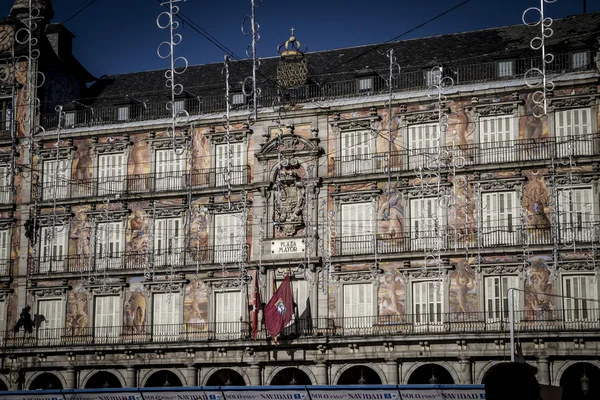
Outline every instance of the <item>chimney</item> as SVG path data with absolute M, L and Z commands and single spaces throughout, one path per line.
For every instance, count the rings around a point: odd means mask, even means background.
M 72 42 L 74 35 L 66 28 L 62 25 L 58 23 L 52 23 L 47 26 L 45 31 L 47 39 L 54 52 L 60 59 L 65 60 L 69 58 L 72 54 Z

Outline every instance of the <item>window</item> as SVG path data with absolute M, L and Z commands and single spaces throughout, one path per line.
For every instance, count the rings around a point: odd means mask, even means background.
M 65 112 L 64 115 L 64 127 L 68 128 L 73 127 L 74 127 L 75 123 L 75 117 L 76 113 L 74 112 Z
M 410 225 L 412 238 L 411 245 L 411 250 L 434 249 L 441 248 L 443 244 L 443 240 L 445 225 L 445 215 L 444 208 L 439 205 L 437 198 L 428 197 L 430 198 L 411 199 L 410 204 Z
M 572 68 L 575 69 L 588 67 L 588 53 L 587 51 L 583 51 L 581 52 L 577 52 L 572 54 Z
M 98 195 L 101 196 L 112 194 L 121 193 L 125 186 L 125 154 L 121 153 L 114 153 L 110 154 L 101 154 L 98 158 Z
M 486 192 L 482 193 L 481 202 L 482 224 L 483 242 L 484 246 L 495 245 L 517 245 L 517 226 L 519 226 L 519 208 L 517 202 L 516 192 L 510 191 L 508 192 Z
M 341 241 L 341 254 L 366 254 L 372 252 L 374 248 L 373 221 L 373 205 L 369 202 L 354 203 L 342 204 L 341 209 L 342 216 L 341 227 L 341 232 L 342 236 Z
M 65 262 L 67 251 L 67 247 L 68 225 L 57 225 L 55 226 L 44 226 L 41 230 L 41 239 L 40 260 L 39 273 L 46 273 L 63 272 L 65 268 Z
M 163 150 L 156 150 L 156 164 L 155 168 L 156 172 L 156 179 L 155 190 L 176 190 L 184 188 L 186 183 L 185 168 L 185 154 L 178 154 L 172 149 L 165 149 Z
M 232 105 L 236 106 L 243 105 L 245 101 L 245 97 L 243 93 L 235 93 L 231 95 Z
M 588 187 L 580 188 L 558 188 L 558 208 L 561 239 L 561 243 L 584 242 L 591 242 L 594 238 L 594 224 L 593 195 L 592 188 Z
M 437 167 L 438 161 L 438 153 L 437 148 L 440 142 L 438 132 L 438 123 L 432 123 L 430 124 L 422 124 L 409 126 L 408 131 L 408 141 L 409 169 L 415 169 L 420 167 L 429 168 L 433 168 Z
M 231 185 L 238 185 L 246 182 L 244 175 L 246 172 L 243 166 L 244 159 L 243 142 L 237 142 L 235 143 L 230 143 L 230 154 L 227 150 L 227 144 L 216 145 L 216 159 L 215 163 L 216 185 L 217 187 L 226 186 L 229 178 Z M 231 163 L 231 169 L 229 172 L 230 161 Z
M 69 164 L 69 160 L 65 159 L 51 159 L 43 162 L 42 195 L 43 199 L 46 200 L 53 198 L 54 196 L 58 199 L 63 199 L 68 197 L 68 185 L 70 177 Z
M 95 296 L 94 317 L 94 330 L 95 342 L 98 343 L 115 342 L 119 340 L 121 320 L 121 298 L 118 294 L 114 296 Z
M 186 101 L 183 99 L 179 100 L 175 100 L 174 105 L 173 103 L 175 113 L 176 115 L 181 112 L 184 111 L 185 111 L 186 107 L 185 108 Z
M 10 229 L 2 229 L 0 232 L 0 276 L 10 276 L 10 248 L 11 244 Z
M 482 163 L 515 161 L 516 152 L 514 150 L 515 131 L 514 124 L 515 119 L 511 116 L 505 115 L 500 116 L 482 117 L 479 124 L 480 132 L 480 143 Z
M 64 322 L 63 313 L 63 303 L 62 299 L 49 299 L 47 300 L 39 300 L 37 304 L 37 313 L 41 322 L 40 327 L 36 329 L 38 340 L 47 340 L 59 338 L 61 335 Z
M 239 333 L 242 328 L 240 321 L 244 319 L 242 312 L 242 296 L 240 291 L 224 291 L 215 293 L 215 331 L 218 333 L 228 333 L 232 334 Z
M 373 141 L 370 131 L 343 131 L 341 134 L 341 155 L 340 159 L 342 175 L 352 175 L 368 173 L 373 171 L 372 150 Z
M 367 328 L 371 329 L 376 320 L 373 302 L 373 285 L 370 283 L 361 283 L 359 284 L 345 284 L 343 292 L 344 300 L 344 306 L 343 310 L 344 324 L 344 329 L 354 329 Z
M 358 92 L 361 93 L 372 93 L 373 91 L 373 78 L 371 77 L 364 77 L 358 79 Z
M 509 61 L 499 61 L 497 65 L 498 65 L 498 77 L 512 77 L 514 74 L 513 66 L 514 64 L 512 60 L 507 60 Z
M 123 233 L 122 222 L 109 222 L 107 223 L 100 223 L 97 225 L 96 246 L 96 269 L 117 269 L 121 267 L 121 253 L 123 237 Z
M 215 232 L 214 261 L 217 263 L 230 263 L 237 262 L 241 256 L 240 241 L 240 235 L 245 233 L 241 232 L 242 226 L 241 221 L 242 213 L 232 213 L 230 214 L 215 214 Z
M 443 307 L 442 294 L 439 287 L 440 283 L 439 281 L 424 281 L 413 283 L 413 307 L 414 321 L 415 325 L 422 325 L 441 324 L 443 320 Z
M 523 313 L 519 305 L 519 292 L 508 292 L 510 288 L 518 289 L 518 276 L 489 276 L 484 278 L 485 292 L 485 306 L 486 320 L 490 322 L 505 321 L 509 319 L 509 295 L 513 295 L 515 314 Z
M 118 120 L 121 121 L 126 121 L 130 119 L 130 107 L 128 106 L 122 106 L 118 107 Z
M 574 109 L 555 112 L 555 119 L 557 150 L 558 156 L 561 157 L 588 155 L 593 155 L 593 150 L 591 132 L 591 111 L 588 107 L 583 109 Z
M 155 219 L 154 232 L 154 266 L 179 265 L 183 260 L 183 244 L 182 223 L 180 218 Z
M 153 338 L 163 340 L 169 339 L 174 341 L 179 340 L 180 326 L 180 311 L 182 306 L 180 293 L 155 293 L 153 296 Z
M 574 275 L 570 276 L 563 276 L 564 312 L 566 321 L 598 321 L 597 289 L 592 275 Z
M 291 278 L 291 283 L 293 299 L 297 307 L 294 311 L 294 316 L 302 317 L 305 312 L 307 307 L 307 303 L 309 296 L 309 288 L 307 282 L 304 280 L 300 280 L 295 278 Z M 282 279 L 278 279 L 276 282 L 276 287 L 279 287 L 282 282 Z
M 0 203 L 6 204 L 10 202 L 12 193 L 11 188 L 11 181 L 10 170 L 7 165 L 0 165 Z
M 435 67 L 430 70 L 427 70 L 425 74 L 426 78 L 426 86 L 435 86 L 440 84 L 442 78 L 443 70 L 443 69 L 439 67 Z
M 0 132 L 5 131 L 10 132 L 11 130 L 13 115 L 12 98 L 0 98 Z

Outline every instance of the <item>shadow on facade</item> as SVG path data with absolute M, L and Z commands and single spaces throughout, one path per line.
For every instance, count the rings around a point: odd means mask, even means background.
M 439 365 L 435 364 L 426 364 L 417 368 L 411 375 L 408 380 L 407 384 L 453 384 L 455 383 L 449 371 L 448 371 L 443 367 Z
M 206 386 L 247 386 L 242 376 L 237 372 L 231 369 L 221 369 L 212 374 L 206 382 Z
M 118 378 L 113 374 L 109 372 L 105 371 L 101 371 L 96 373 L 89 378 L 85 386 L 86 389 L 97 388 L 121 388 L 122 386 Z
M 313 384 L 307 374 L 301 370 L 297 368 L 289 367 L 291 368 L 286 368 L 278 372 L 273 378 L 270 385 L 311 385 Z
M 381 378 L 379 376 L 372 368 L 365 366 L 353 366 L 342 373 L 337 383 L 339 385 L 345 385 L 368 384 L 382 384 Z
M 583 400 L 600 399 L 600 369 L 592 364 L 581 362 L 569 366 L 564 372 L 560 380 L 560 385 L 563 391 L 562 396 L 562 400 Z M 584 393 L 584 383 L 587 379 L 587 393 Z
M 147 380 L 144 387 L 179 387 L 183 386 L 181 381 L 177 375 L 170 371 L 166 370 L 161 370 L 163 371 L 158 371 L 152 374 Z

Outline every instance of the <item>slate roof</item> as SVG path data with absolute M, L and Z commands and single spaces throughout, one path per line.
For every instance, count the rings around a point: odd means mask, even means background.
M 522 24 L 510 26 L 400 41 L 381 45 L 370 45 L 307 53 L 310 81 L 320 83 L 351 80 L 361 73 L 368 72 L 385 74 L 389 61 L 384 52 L 392 46 L 398 63 L 405 71 L 425 69 L 441 63 L 450 66 L 479 64 L 492 61 L 530 57 L 540 55 L 529 47 L 529 41 L 540 32 L 540 27 L 529 27 Z M 111 106 L 125 101 L 128 95 L 147 102 L 160 102 L 169 100 L 170 93 L 165 87 L 164 69 L 102 77 L 90 87 L 87 103 L 95 107 Z M 584 50 L 597 51 L 600 34 L 600 13 L 589 13 L 555 20 L 552 26 L 554 33 L 546 42 L 547 48 L 555 54 Z M 224 86 L 223 63 L 190 66 L 178 80 L 193 97 L 222 94 Z M 259 83 L 262 87 L 275 85 L 278 56 L 261 60 Z M 251 73 L 251 63 L 245 60 L 231 63 L 230 70 L 231 82 L 239 88 L 243 79 Z

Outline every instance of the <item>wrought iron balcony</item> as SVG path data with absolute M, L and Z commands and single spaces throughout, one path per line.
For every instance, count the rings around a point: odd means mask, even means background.
M 11 274 L 12 265 L 12 261 L 9 259 L 4 259 L 0 260 L 0 277 L 9 277 Z
M 453 146 L 445 146 L 394 151 L 389 154 L 385 152 L 372 153 L 353 156 L 333 157 L 333 177 L 354 176 L 372 173 L 387 173 L 388 164 L 392 172 L 413 171 L 420 168 L 429 169 L 445 168 L 454 163 L 457 167 L 492 164 L 501 164 L 513 162 L 525 162 L 567 158 L 600 155 L 600 135 L 596 134 L 583 135 L 555 138 L 524 139 L 496 142 L 487 142 Z
M 186 172 L 165 174 L 161 173 L 126 175 L 107 178 L 99 178 L 83 180 L 69 180 L 50 185 L 46 188 L 41 182 L 38 186 L 42 201 L 48 201 L 54 198 L 61 199 L 77 199 L 114 194 L 126 195 L 130 194 L 134 195 L 142 193 L 155 193 L 186 190 L 190 188 L 215 188 L 227 186 L 228 178 L 233 186 L 247 184 L 250 180 L 250 169 L 248 165 L 234 167 L 229 175 L 224 168 L 215 168 L 197 171 L 190 174 Z
M 60 273 L 101 272 L 108 271 L 137 270 L 149 268 L 164 269 L 172 267 L 192 267 L 198 264 L 228 263 L 234 263 L 239 261 L 241 257 L 245 257 L 246 262 L 248 252 L 242 252 L 238 243 L 229 245 L 216 245 L 211 247 L 193 248 L 177 248 L 167 252 L 134 252 L 130 251 L 114 252 L 109 255 L 96 254 L 80 255 L 80 254 L 56 257 L 52 256 L 40 256 L 35 259 L 33 265 L 33 273 L 37 275 Z
M 96 126 L 159 119 L 170 118 L 171 114 L 165 106 L 166 101 L 156 102 L 147 102 L 143 104 L 129 105 L 127 114 L 118 112 L 124 105 L 116 105 L 111 107 L 79 109 L 70 111 L 65 108 L 65 118 L 61 123 L 61 127 L 66 128 Z M 541 68 L 541 57 L 514 59 L 512 70 L 501 72 L 498 67 L 498 62 L 491 62 L 468 65 L 448 65 L 445 69 L 450 72 L 456 86 L 483 82 L 522 79 L 526 71 L 533 67 Z M 361 90 L 356 80 L 331 81 L 324 84 L 309 84 L 285 92 L 283 97 L 284 101 L 300 103 L 318 100 L 387 94 L 390 89 L 379 79 L 375 79 L 370 90 Z M 185 109 L 192 116 L 196 115 L 220 113 L 226 110 L 226 103 L 223 93 L 214 92 L 200 98 L 186 100 Z M 432 83 L 428 80 L 429 69 L 415 69 L 395 75 L 392 81 L 392 89 L 396 92 L 427 89 Z M 594 56 L 588 54 L 586 65 L 574 67 L 572 61 L 572 54 L 555 54 L 553 62 L 546 65 L 546 70 L 551 74 L 595 69 Z M 262 85 L 258 101 L 259 106 L 269 106 L 277 103 L 280 92 L 278 88 Z M 42 114 L 40 123 L 48 130 L 58 127 L 58 114 Z M 240 104 L 240 108 L 246 107 Z
M 549 245 L 554 243 L 554 235 L 558 234 L 557 241 L 560 245 L 568 247 L 576 244 L 585 245 L 600 241 L 600 223 L 584 222 L 576 224 L 560 224 L 557 230 L 544 226 L 528 226 L 524 232 L 517 226 L 497 226 L 493 228 L 478 228 L 460 229 L 450 226 L 435 230 L 389 234 L 346 236 L 334 237 L 335 256 L 373 254 L 376 248 L 379 254 L 431 250 L 449 251 L 455 249 L 470 247 L 495 248 L 511 246 L 536 245 Z
M 59 328 L 45 328 L 44 323 L 28 332 L 22 329 L 17 332 L 11 329 L 4 331 L 0 338 L 1 348 L 62 347 L 104 345 L 121 345 L 161 343 L 199 343 L 211 341 L 251 341 L 251 325 L 248 321 L 216 322 L 159 325 L 77 327 Z M 487 311 L 460 313 L 425 313 L 332 318 L 297 319 L 289 324 L 280 335 L 280 340 L 292 340 L 298 338 L 316 338 L 323 337 L 342 338 L 398 335 L 404 337 L 430 335 L 451 337 L 468 333 L 481 334 L 509 333 L 508 312 Z M 520 333 L 579 332 L 583 331 L 596 332 L 600 329 L 600 308 L 586 308 L 587 303 L 578 308 L 562 309 L 548 311 L 526 310 L 515 311 L 515 330 Z M 264 326 L 260 326 L 257 339 L 264 340 L 268 335 Z
M 12 190 L 10 186 L 0 186 L 0 204 L 10 204 L 12 201 Z

